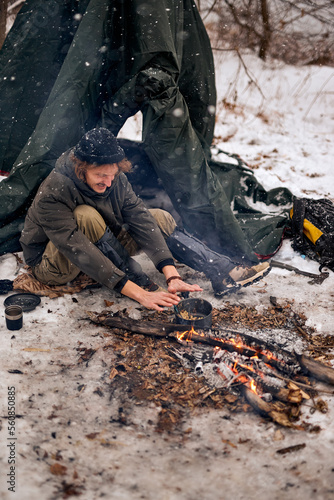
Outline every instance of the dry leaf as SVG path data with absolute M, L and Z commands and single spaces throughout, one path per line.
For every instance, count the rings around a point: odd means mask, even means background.
M 57 462 L 50 466 L 50 472 L 54 475 L 65 475 L 67 471 L 67 467 L 64 466 Z
M 235 402 L 238 398 L 237 396 L 230 394 L 228 394 L 225 396 L 225 400 L 230 403 L 231 403 Z
M 85 437 L 90 440 L 93 440 L 101 433 L 97 432 L 92 432 L 94 433 L 87 434 Z
M 297 390 L 290 390 L 288 396 L 288 400 L 293 403 L 301 403 L 302 399 L 303 399 L 302 396 L 301 392 L 298 388 Z
M 106 307 L 110 307 L 115 303 L 112 301 L 104 300 L 105 305 Z
M 118 375 L 118 373 L 117 369 L 113 367 L 110 372 L 109 379 L 113 379 L 114 377 Z
M 328 411 L 328 403 L 321 399 L 318 399 L 315 404 L 316 409 L 323 413 L 327 413 Z
M 275 433 L 273 439 L 275 441 L 277 441 L 285 439 L 285 437 L 279 428 Z
M 299 389 L 298 385 L 297 385 L 291 381 L 289 381 L 288 386 L 289 389 L 295 390 L 299 390 Z
M 283 413 L 275 411 L 271 411 L 269 414 L 273 421 L 285 427 L 289 427 L 293 428 L 294 426 L 289 420 L 287 416 Z
M 310 396 L 302 390 L 300 390 L 301 394 L 303 398 L 304 399 L 309 400 L 310 398 Z

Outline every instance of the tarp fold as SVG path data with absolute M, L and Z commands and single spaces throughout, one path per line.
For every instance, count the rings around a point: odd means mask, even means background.
M 255 253 L 268 254 L 277 249 L 287 219 L 285 214 L 271 217 L 251 208 L 246 199 L 250 194 L 237 186 L 245 172 L 237 166 L 230 168 L 212 160 L 210 150 L 214 132 L 216 97 L 213 57 L 207 34 L 193 0 L 86 0 L 72 1 L 50 0 L 47 4 L 41 0 L 27 0 L 8 36 L 0 55 L 0 158 L 2 169 L 10 171 L 10 176 L 0 183 L 0 254 L 20 249 L 18 241 L 26 211 L 41 182 L 50 172 L 61 153 L 75 145 L 87 130 L 102 125 L 117 133 L 129 117 L 141 111 L 143 117 L 143 133 L 141 153 L 145 155 L 149 168 L 153 168 L 179 215 L 186 230 L 205 242 L 213 249 L 250 262 L 258 261 Z M 277 193 L 267 193 L 248 172 L 247 177 L 254 202 L 270 203 L 270 196 L 278 203 Z

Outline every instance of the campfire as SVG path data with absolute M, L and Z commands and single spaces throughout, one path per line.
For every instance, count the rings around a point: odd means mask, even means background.
M 306 381 L 302 374 L 306 359 L 300 360 L 286 352 L 275 353 L 271 351 L 257 340 L 247 338 L 248 344 L 241 338 L 242 334 L 238 333 L 234 338 L 235 332 L 226 332 L 218 331 L 209 336 L 192 330 L 176 334 L 177 340 L 183 344 L 198 342 L 202 344 L 214 346 L 210 353 L 207 349 L 192 347 L 191 352 L 179 350 L 175 351 L 178 356 L 192 367 L 195 373 L 204 375 L 210 385 L 215 387 L 228 389 L 235 393 L 241 393 L 246 399 L 257 411 L 270 417 L 279 424 L 286 426 L 291 426 L 291 422 L 281 412 L 274 412 L 269 403 L 276 400 L 286 403 L 299 403 L 312 397 L 303 388 L 312 393 L 313 389 Z
M 220 376 L 223 381 L 223 387 L 229 387 L 233 385 L 241 383 L 249 387 L 254 392 L 263 394 L 267 391 L 276 393 L 276 388 L 283 386 L 281 381 L 288 377 L 295 376 L 300 370 L 300 364 L 296 363 L 296 359 L 286 353 L 275 354 L 258 341 L 253 340 L 251 346 L 241 339 L 241 332 L 236 339 L 226 331 L 223 339 L 224 331 L 214 332 L 212 334 L 220 336 L 207 336 L 203 333 L 199 333 L 192 329 L 189 331 L 180 333 L 176 333 L 177 340 L 182 343 L 193 342 L 198 342 L 215 346 L 212 357 L 213 370 Z M 259 390 L 254 390 L 256 386 Z
M 214 389 L 228 391 L 235 396 L 244 398 L 256 411 L 280 425 L 296 428 L 301 404 L 309 400 L 313 401 L 318 392 L 312 381 L 315 379 L 334 386 L 334 369 L 316 361 L 302 353 L 287 350 L 271 341 L 260 339 L 251 334 L 219 327 L 205 330 L 195 329 L 186 325 L 153 321 L 136 321 L 121 315 L 99 314 L 88 312 L 89 318 L 96 323 L 105 325 L 118 332 L 122 331 L 142 334 L 169 340 L 171 344 L 171 352 L 181 361 L 182 365 L 196 376 L 204 377 L 208 385 Z M 333 390 L 320 389 L 333 395 Z M 325 403 L 322 408 L 325 412 Z

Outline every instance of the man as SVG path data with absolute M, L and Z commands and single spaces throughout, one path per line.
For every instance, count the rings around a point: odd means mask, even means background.
M 261 264 L 252 268 L 237 267 L 231 260 L 212 251 L 183 231 L 178 229 L 171 215 L 161 210 L 149 211 L 141 200 L 135 195 L 125 174 L 132 167 L 113 134 L 103 127 L 87 132 L 75 147 L 67 151 L 58 159 L 55 168 L 41 185 L 27 215 L 20 241 L 26 263 L 30 266 L 36 278 L 47 285 L 64 284 L 72 280 L 82 271 L 101 284 L 135 300 L 147 308 L 159 310 L 176 305 L 180 299 L 177 293 L 203 290 L 197 285 L 191 285 L 183 281 L 175 267 L 172 254 L 167 243 L 180 261 L 191 265 L 209 276 L 217 292 L 226 293 L 263 277 L 269 270 L 269 264 Z M 126 247 L 134 241 L 140 249 L 144 250 L 158 270 L 164 274 L 168 291 L 161 291 L 142 270 L 140 266 L 130 255 Z

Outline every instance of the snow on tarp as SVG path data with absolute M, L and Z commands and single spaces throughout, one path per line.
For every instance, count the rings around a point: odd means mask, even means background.
M 258 201 L 285 205 L 291 201 L 291 193 L 282 189 L 268 194 L 242 166 L 228 167 L 210 158 L 210 147 L 214 131 L 216 96 L 213 57 L 207 33 L 194 4 L 189 0 L 142 1 L 138 0 L 84 0 L 66 3 L 56 0 L 48 3 L 48 8 L 39 0 L 27 0 L 3 47 L 0 57 L 0 96 L 1 116 L 5 117 L 0 123 L 0 150 L 4 168 L 10 169 L 10 176 L 0 183 L 0 254 L 21 249 L 18 242 L 26 211 L 41 182 L 52 169 L 59 155 L 77 142 L 85 131 L 100 125 L 107 127 L 116 135 L 128 118 L 141 111 L 143 115 L 143 150 L 161 181 L 184 225 L 188 230 L 217 250 L 255 262 L 256 254 L 270 254 L 276 250 L 288 219 L 285 211 L 269 220 L 242 200 L 244 194 Z M 41 62 L 35 71 L 31 69 L 37 59 Z M 239 189 L 242 177 L 247 188 Z M 34 47 L 33 56 L 30 51 L 32 42 Z

